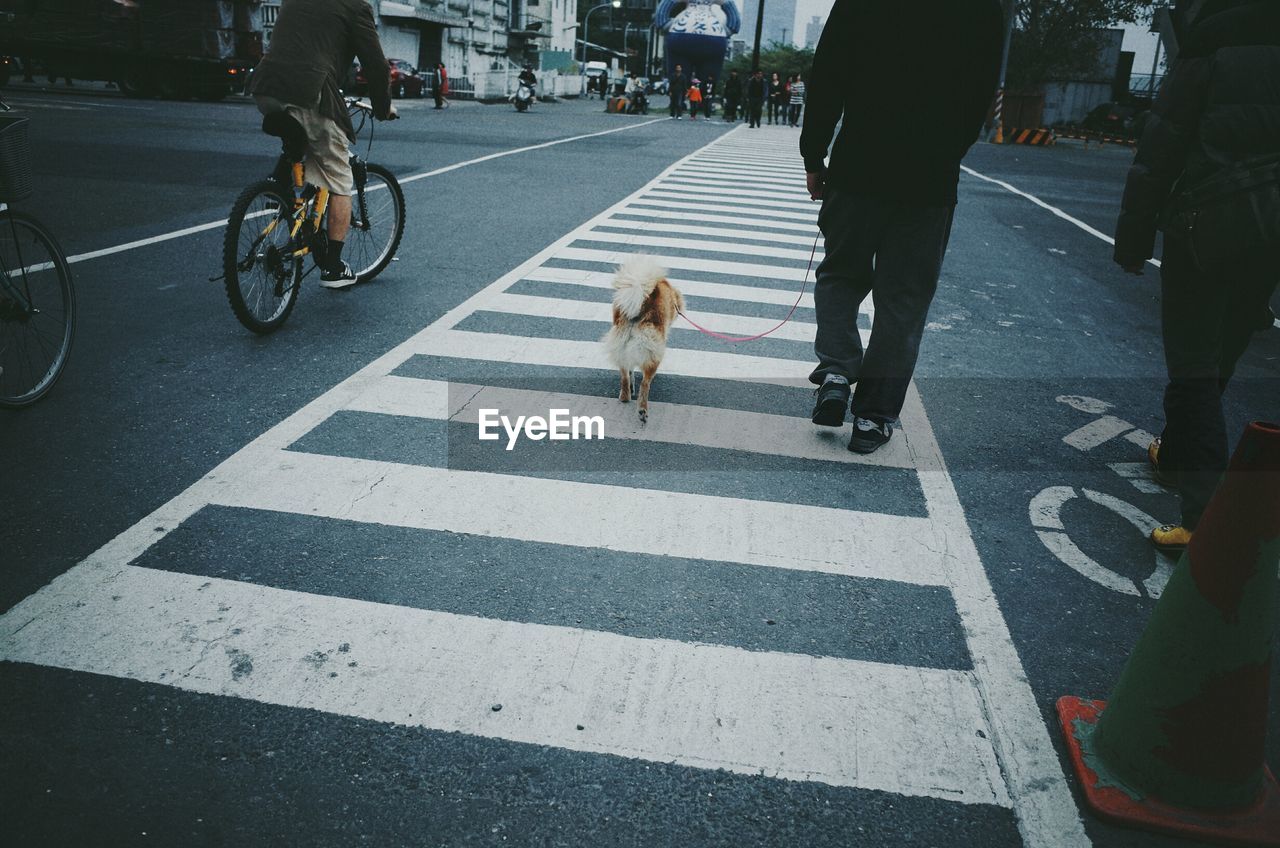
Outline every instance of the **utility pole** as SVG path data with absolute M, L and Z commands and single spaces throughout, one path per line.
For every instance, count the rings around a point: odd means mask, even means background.
M 758 0 L 758 7 L 754 37 L 754 42 L 752 58 L 752 73 L 760 67 L 760 51 L 765 0 Z
M 993 120 L 995 127 L 993 142 L 997 144 L 1003 144 L 1003 103 L 1007 81 L 1007 74 L 1011 40 L 1016 12 L 1016 0 L 1004 0 L 1006 20 L 998 87 Z

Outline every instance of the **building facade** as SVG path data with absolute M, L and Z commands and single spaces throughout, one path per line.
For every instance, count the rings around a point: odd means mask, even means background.
M 819 41 L 824 24 L 824 20 L 819 16 L 816 15 L 811 17 L 805 28 L 805 41 L 804 46 L 808 49 L 815 49 Z
M 461 94 L 467 92 L 466 77 L 508 71 L 527 62 L 541 68 L 559 69 L 565 65 L 564 57 L 572 57 L 577 28 L 577 0 L 370 0 L 385 54 L 390 58 L 405 60 L 425 70 L 442 61 L 456 82 L 454 92 Z M 261 7 L 267 44 L 280 3 L 269 1 Z

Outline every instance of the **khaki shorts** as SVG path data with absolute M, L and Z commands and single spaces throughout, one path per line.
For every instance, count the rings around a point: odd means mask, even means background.
M 263 115 L 283 110 L 301 124 L 307 136 L 307 153 L 305 167 L 307 181 L 336 195 L 349 196 L 354 193 L 354 181 L 349 159 L 348 139 L 344 131 L 332 120 L 322 115 L 316 110 L 282 103 L 274 98 L 259 96 L 254 99 Z

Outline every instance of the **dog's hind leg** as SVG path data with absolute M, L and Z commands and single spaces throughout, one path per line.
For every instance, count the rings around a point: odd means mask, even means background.
M 631 401 L 632 391 L 631 373 L 629 369 L 620 369 L 620 387 L 619 400 L 625 403 Z
M 638 394 L 639 408 L 639 416 L 642 423 L 647 423 L 648 413 L 648 402 L 650 386 L 658 367 L 658 363 L 647 363 L 643 368 L 642 379 Z

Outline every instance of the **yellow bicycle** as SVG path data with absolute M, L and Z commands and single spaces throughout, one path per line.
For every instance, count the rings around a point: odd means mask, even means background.
M 309 254 L 323 257 L 327 236 L 328 191 L 305 182 L 303 160 L 290 140 L 282 136 L 284 148 L 272 177 L 252 184 L 239 195 L 231 211 L 224 239 L 223 277 L 229 302 L 238 320 L 253 333 L 266 334 L 280 328 L 296 304 L 301 282 L 314 268 L 304 273 L 304 258 Z M 350 159 L 355 180 L 351 227 L 344 255 L 361 283 L 374 279 L 392 260 L 404 233 L 405 203 L 402 189 L 392 172 L 353 153 Z M 358 119 L 357 135 L 369 124 L 372 132 L 371 107 L 354 99 L 345 101 L 353 119 Z

